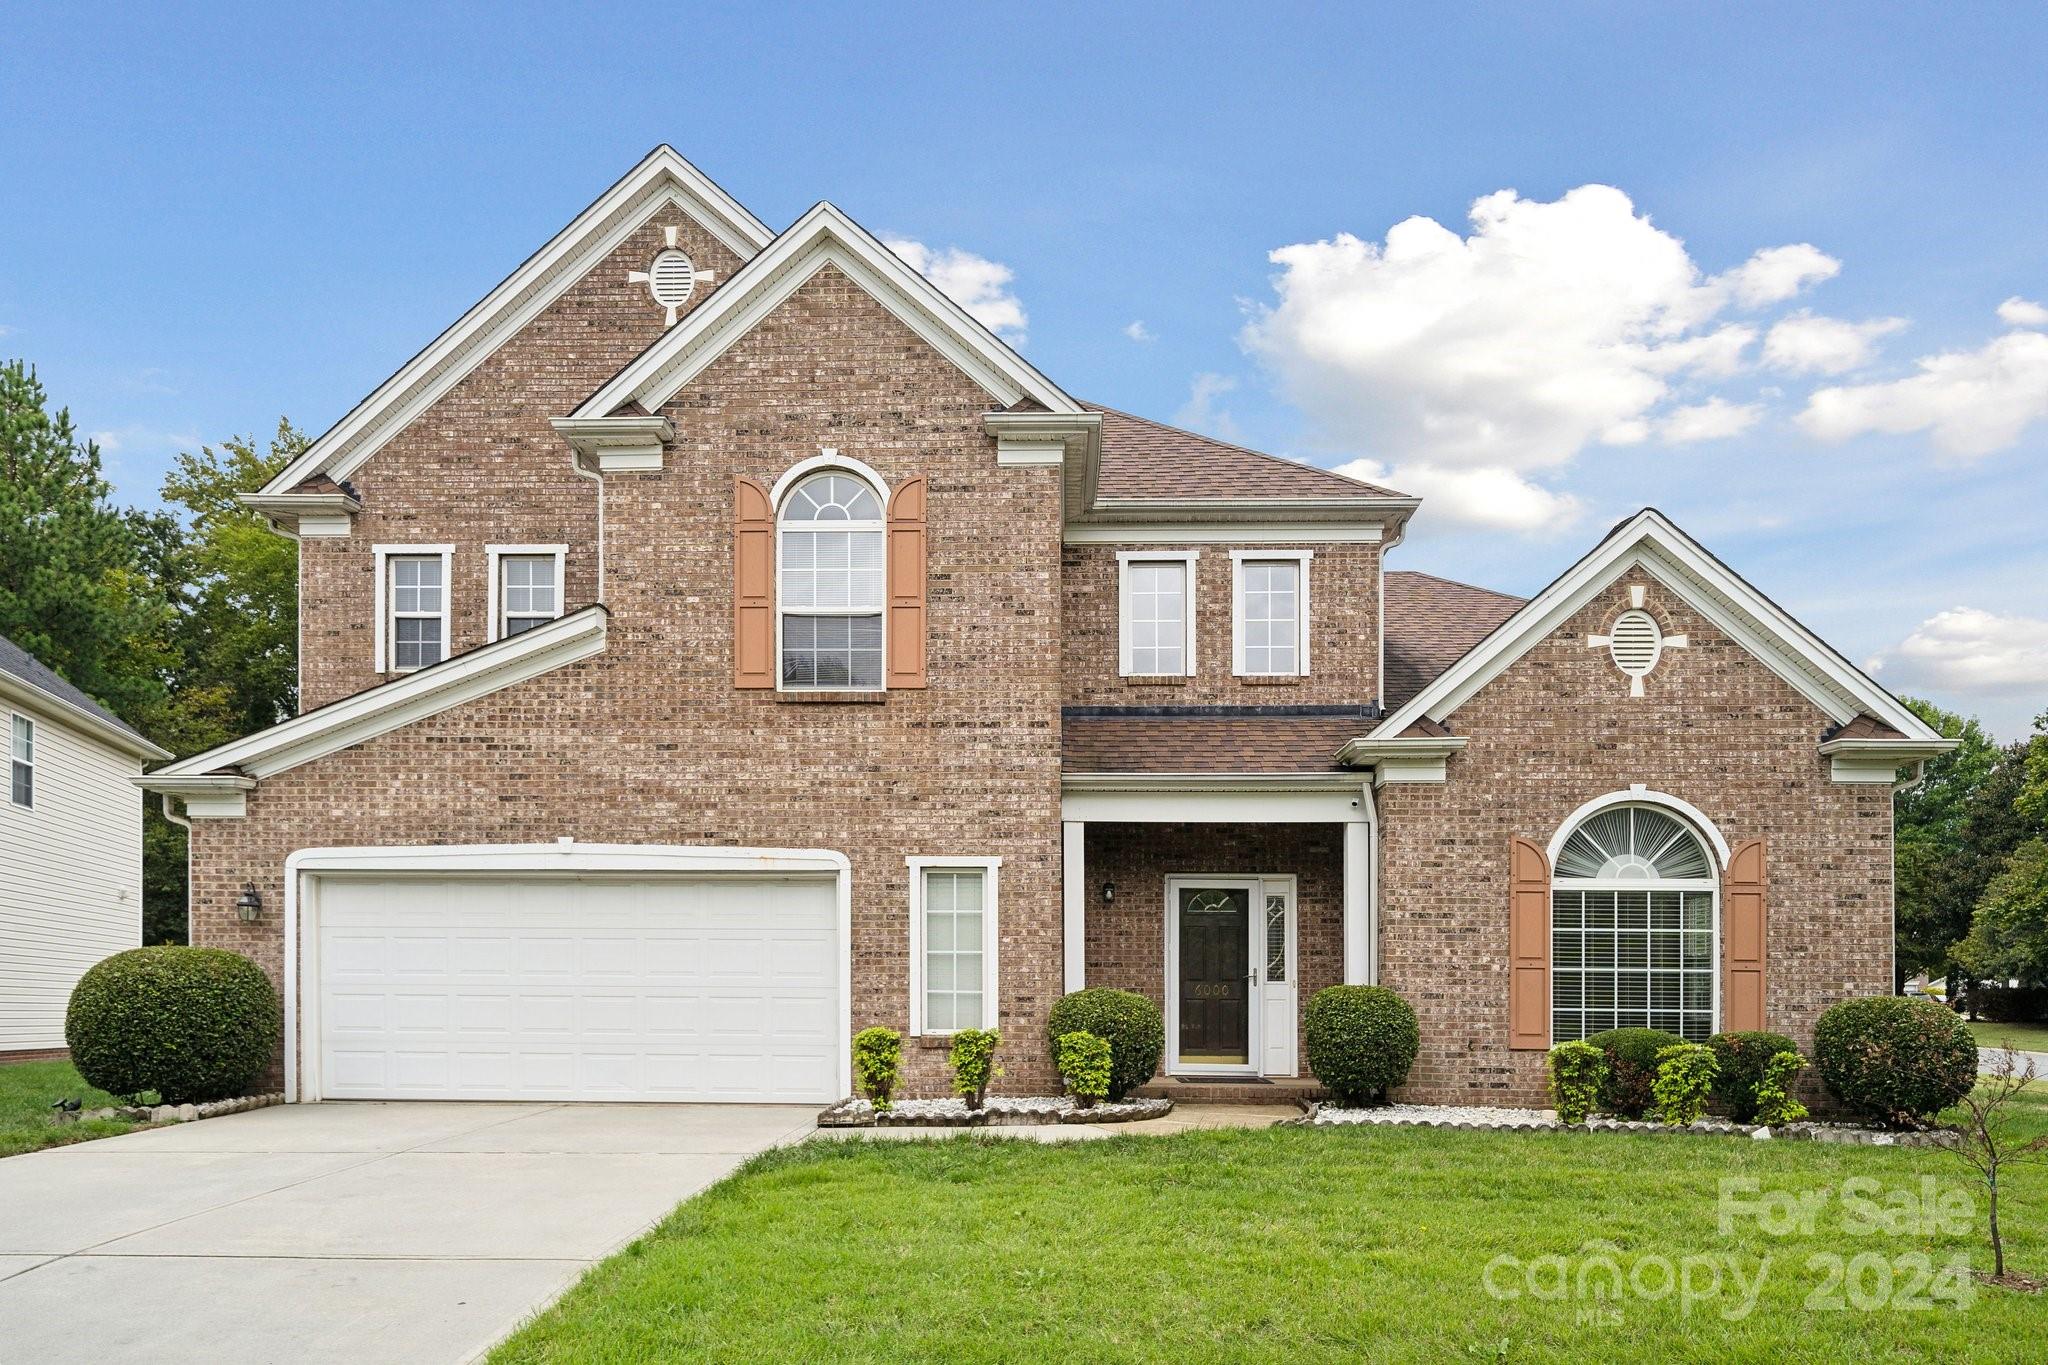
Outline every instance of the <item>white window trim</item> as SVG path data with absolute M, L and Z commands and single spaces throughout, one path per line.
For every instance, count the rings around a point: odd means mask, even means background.
M 439 557 L 442 563 L 442 590 L 441 609 L 443 660 L 454 654 L 451 629 L 453 584 L 452 571 L 453 546 L 446 544 L 380 544 L 373 546 L 375 566 L 375 596 L 374 671 L 379 674 L 417 671 L 412 669 L 398 670 L 389 666 L 391 632 L 389 606 L 389 559 L 396 557 Z
M 36 743 L 36 724 L 35 717 L 11 711 L 7 733 L 7 779 L 9 794 L 9 804 L 25 810 L 33 810 L 35 806 L 36 773 L 37 765 L 34 755 Z M 30 798 L 26 803 L 18 802 L 13 799 L 13 767 L 18 761 L 29 770 Z M 27 724 L 30 757 L 25 760 L 16 758 L 13 747 L 16 722 Z
M 1306 677 L 1310 675 L 1310 586 L 1312 550 L 1240 550 L 1232 550 L 1233 650 L 1233 676 Z M 1297 667 L 1293 672 L 1251 674 L 1245 666 L 1245 613 L 1244 566 L 1248 563 L 1294 562 L 1298 567 L 1296 618 Z
M 503 636 L 503 620 L 501 615 L 502 587 L 502 559 L 509 557 L 553 557 L 555 573 L 555 610 L 551 619 L 559 619 L 564 613 L 566 599 L 565 586 L 566 544 L 493 544 L 485 546 L 488 572 L 488 607 L 487 642 L 495 641 Z
M 957 1030 L 927 1030 L 924 1023 L 924 898 L 925 874 L 929 871 L 980 871 L 984 874 L 983 899 L 983 1028 L 996 1029 L 999 1019 L 998 982 L 998 879 L 1001 857 L 909 857 L 905 859 L 910 879 L 910 990 L 909 1031 L 912 1036 L 948 1036 Z
M 778 692 L 881 693 L 887 690 L 889 653 L 888 516 L 891 493 L 885 481 L 865 464 L 827 448 L 819 455 L 797 462 L 778 479 L 771 493 L 775 561 L 773 592 L 775 687 Z M 883 557 L 883 594 L 880 612 L 882 673 L 881 684 L 873 688 L 786 684 L 783 674 L 783 624 L 786 611 L 782 594 L 784 530 L 782 515 L 785 496 L 812 475 L 823 472 L 841 472 L 866 483 L 879 502 L 883 513 L 879 522 L 806 523 L 814 527 L 881 532 Z M 826 616 L 852 614 L 818 609 L 804 609 L 786 614 Z
M 1119 676 L 1163 676 L 1154 674 L 1142 674 L 1133 668 L 1129 566 L 1134 563 L 1181 563 L 1184 573 L 1183 618 L 1183 676 L 1196 677 L 1197 567 L 1200 550 L 1180 551 L 1119 551 L 1117 555 L 1119 575 L 1118 601 L 1119 617 Z

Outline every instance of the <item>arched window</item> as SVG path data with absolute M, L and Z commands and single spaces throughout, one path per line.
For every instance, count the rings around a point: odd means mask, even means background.
M 1714 859 L 1701 835 L 1684 819 L 1651 804 L 1610 805 L 1593 813 L 1572 830 L 1557 852 L 1551 890 L 1552 1043 L 1580 1039 L 1616 1027 L 1652 1027 L 1701 1042 L 1715 1032 L 1718 947 L 1717 883 Z
M 883 644 L 885 519 L 881 495 L 867 480 L 841 468 L 810 474 L 785 492 L 778 513 L 780 678 L 787 689 L 878 690 L 884 687 Z

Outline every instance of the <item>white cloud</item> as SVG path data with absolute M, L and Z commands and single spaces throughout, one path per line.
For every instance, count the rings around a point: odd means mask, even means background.
M 1947 352 L 1918 359 L 1918 373 L 1893 381 L 1816 389 L 1796 420 L 1801 428 L 1817 439 L 1835 443 L 1868 433 L 1904 434 L 1927 431 L 1938 451 L 1955 460 L 1974 460 L 2014 444 L 2029 425 L 2048 418 L 2048 334 L 2015 330 L 1970 351 Z
M 1409 494 L 1428 489 L 1425 511 L 1430 517 L 1466 526 L 1523 532 L 1565 529 L 1578 519 L 1583 507 L 1576 497 L 1538 486 L 1509 469 L 1494 467 L 1444 467 L 1415 462 L 1391 467 L 1363 458 L 1338 467 L 1337 472 Z
M 1868 662 L 1868 668 L 1887 670 L 1887 682 L 1896 688 L 1922 686 L 1962 693 L 2038 695 L 2048 688 L 2048 620 L 1997 614 L 1979 609 L 1959 606 L 1927 618 L 1893 650 Z
M 1029 318 L 1021 302 L 1009 288 L 1015 274 L 1009 267 L 957 247 L 932 248 L 915 239 L 886 237 L 885 245 L 994 333 L 1013 346 L 1025 344 Z
M 2048 306 L 2015 295 L 2002 302 L 1996 311 L 2000 319 L 2013 326 L 2026 327 L 2048 327 Z
M 122 427 L 88 431 L 86 436 L 107 455 L 158 455 L 197 450 L 204 442 L 196 432 L 180 431 L 140 424 L 130 424 Z
M 1765 366 L 1792 373 L 1838 375 L 1864 366 L 1871 360 L 1876 340 L 1905 328 L 1905 319 L 1892 317 L 1874 319 L 1858 323 L 1815 314 L 1802 309 L 1776 322 L 1767 334 L 1762 352 Z
M 1769 248 L 1722 276 L 1705 276 L 1678 238 L 1654 226 L 1618 188 L 1586 184 L 1551 202 L 1527 200 L 1507 189 L 1474 201 L 1467 237 L 1423 216 L 1398 223 L 1379 244 L 1349 234 L 1274 250 L 1276 302 L 1256 312 L 1240 339 L 1308 418 L 1315 441 L 1341 449 L 1373 451 L 1381 464 L 1408 475 L 1407 489 L 1471 513 L 1488 525 L 1519 524 L 1533 507 L 1557 508 L 1558 495 L 1530 482 L 1529 475 L 1560 468 L 1591 443 L 1630 444 L 1651 439 L 1666 420 L 1688 429 L 1700 421 L 1670 411 L 1682 391 L 1699 406 L 1701 384 L 1739 369 L 1757 330 L 1722 317 L 1731 309 L 1775 303 L 1836 272 L 1840 264 L 1808 245 Z
M 1143 320 L 1134 320 L 1123 328 L 1123 334 L 1133 342 L 1146 343 L 1156 340 L 1156 336 Z
M 1664 417 L 1657 427 L 1657 434 L 1667 443 L 1684 444 L 1728 438 L 1738 435 L 1753 427 L 1762 416 L 1763 408 L 1758 404 L 1737 404 L 1716 396 L 1700 404 L 1677 408 Z
M 1185 429 L 1200 431 L 1224 440 L 1237 441 L 1241 434 L 1231 414 L 1218 408 L 1218 400 L 1238 387 L 1238 378 L 1208 371 L 1196 374 L 1191 382 L 1189 399 L 1175 415 L 1174 422 Z

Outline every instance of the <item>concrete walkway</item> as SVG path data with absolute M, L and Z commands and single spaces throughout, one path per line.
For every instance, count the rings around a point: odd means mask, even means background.
M 270 1108 L 0 1160 L 0 1357 L 18 1361 L 457 1362 L 481 1354 L 601 1259 L 757 1152 L 810 1134 L 814 1107 L 327 1103 Z

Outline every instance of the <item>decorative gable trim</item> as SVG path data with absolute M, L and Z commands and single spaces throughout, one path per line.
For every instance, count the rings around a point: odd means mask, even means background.
M 1376 728 L 1375 736 L 1396 736 L 1419 720 L 1442 722 L 1542 639 L 1547 639 L 1624 573 L 1639 566 L 1745 648 L 1839 725 L 1865 712 L 1886 722 L 1906 738 L 1952 747 L 1892 695 L 1776 605 L 1655 509 L 1647 508 L 1618 526 L 1607 538 Z
M 594 393 L 571 417 L 607 417 L 633 402 L 649 412 L 659 411 L 673 396 L 828 264 L 840 270 L 1006 407 L 1029 396 L 1054 413 L 1076 415 L 1085 409 L 834 205 L 822 201 L 741 268 L 717 292 Z
M 774 236 L 763 223 L 670 147 L 660 145 L 464 315 L 363 400 L 259 492 L 264 495 L 285 494 L 309 477 L 324 472 L 337 481 L 346 477 L 592 269 L 653 215 L 673 204 L 743 259 L 754 257 Z
M 514 636 L 488 644 L 314 710 L 280 724 L 133 779 L 145 789 L 184 794 L 203 789 L 237 788 L 244 779 L 265 779 L 604 651 L 608 613 L 602 606 L 590 606 Z

